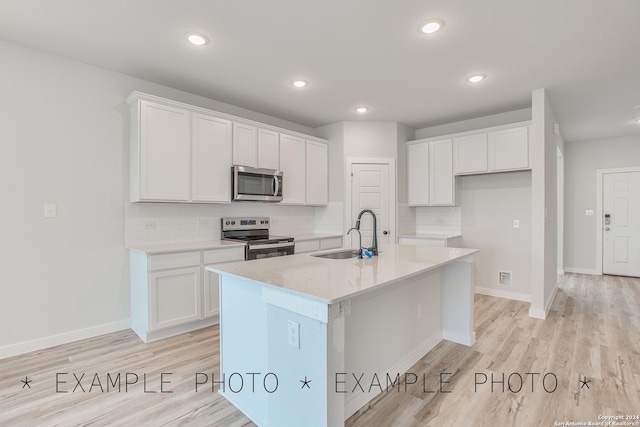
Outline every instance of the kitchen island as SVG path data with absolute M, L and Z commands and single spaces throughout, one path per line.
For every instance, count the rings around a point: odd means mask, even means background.
M 224 396 L 259 426 L 341 426 L 347 418 L 380 393 L 400 388 L 400 381 L 413 364 L 444 339 L 471 346 L 475 340 L 473 328 L 473 256 L 475 249 L 449 248 L 390 244 L 381 246 L 379 256 L 368 259 L 330 259 L 304 254 L 206 267 L 220 275 L 220 372 L 215 380 Z

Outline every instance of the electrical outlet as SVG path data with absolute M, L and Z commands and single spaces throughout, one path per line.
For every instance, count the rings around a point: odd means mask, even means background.
M 145 220 L 143 223 L 143 230 L 147 231 L 151 230 L 155 230 L 156 226 L 156 225 L 155 221 L 151 220 Z
M 289 320 L 288 323 L 288 342 L 292 347 L 300 349 L 299 334 L 299 323 Z
M 588 216 L 593 216 L 594 214 L 594 210 L 587 209 L 585 212 L 585 215 Z
M 47 218 L 56 218 L 57 216 L 57 208 L 56 204 L 45 204 L 44 207 L 44 217 Z
M 517 229 L 518 228 L 520 227 L 520 223 L 519 220 L 513 220 L 513 228 Z
M 417 307 L 417 317 L 418 319 L 421 318 L 421 304 L 418 304 Z
M 206 227 L 208 227 L 209 223 L 210 222 L 206 219 L 198 219 L 197 224 L 197 226 L 201 228 Z

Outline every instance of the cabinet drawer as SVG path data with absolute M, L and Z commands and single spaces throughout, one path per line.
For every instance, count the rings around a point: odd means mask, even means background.
M 176 268 L 194 266 L 200 266 L 200 252 L 181 252 L 179 253 L 174 253 L 149 256 L 149 271 L 153 271 L 172 268 Z
M 328 249 L 338 248 L 342 247 L 342 239 L 343 238 L 338 237 L 334 238 L 324 239 L 320 240 L 320 248 L 321 250 Z
M 311 240 L 307 241 L 299 241 L 301 242 L 296 241 L 295 243 L 295 247 L 294 252 L 297 253 L 301 253 L 308 252 L 317 251 L 320 249 L 320 245 L 318 240 Z
M 244 246 L 227 249 L 222 249 L 206 251 L 204 253 L 204 265 L 219 263 L 229 262 L 236 261 L 240 261 L 244 260 L 244 252 L 245 248 Z

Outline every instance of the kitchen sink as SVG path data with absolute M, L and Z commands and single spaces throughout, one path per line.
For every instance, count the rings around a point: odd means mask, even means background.
M 348 249 L 350 250 L 320 254 L 312 254 L 312 256 L 317 257 L 331 259 L 347 259 L 357 257 L 357 251 L 352 249 Z

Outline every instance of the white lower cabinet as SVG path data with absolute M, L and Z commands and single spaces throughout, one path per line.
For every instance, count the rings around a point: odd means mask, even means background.
M 201 251 L 178 252 L 154 255 L 134 250 L 130 251 L 131 293 L 131 319 L 132 329 L 146 342 L 168 337 L 218 323 L 219 306 L 218 275 L 204 270 L 205 266 L 223 262 L 244 261 L 244 246 L 230 248 Z
M 168 270 L 149 274 L 150 331 L 176 326 L 199 320 L 202 316 L 201 301 L 201 272 L 199 266 L 189 268 Z
M 219 316 L 219 274 L 205 270 L 204 267 L 212 266 L 218 263 L 244 261 L 244 247 L 232 248 L 234 249 L 203 251 L 203 258 L 203 318 L 209 318 Z
M 209 271 L 203 270 L 203 294 L 203 314 L 205 318 L 213 317 L 219 315 L 219 274 Z

